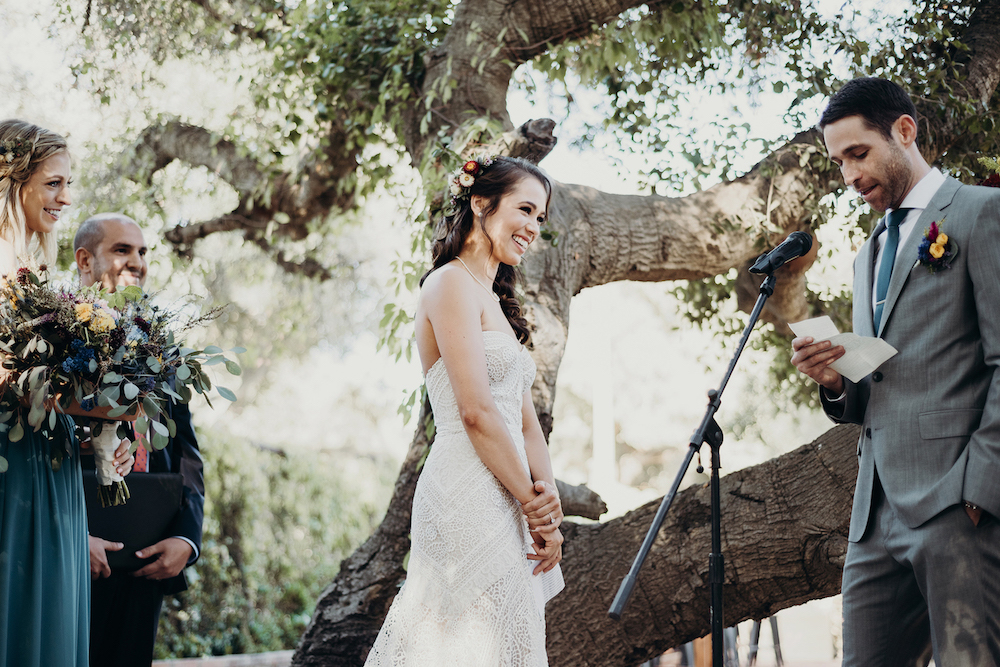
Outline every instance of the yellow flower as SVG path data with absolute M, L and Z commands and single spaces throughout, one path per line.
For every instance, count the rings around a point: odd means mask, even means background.
M 942 246 L 946 246 L 948 242 L 948 238 L 947 234 L 940 233 L 935 241 L 935 243 Z
M 91 320 L 93 313 L 93 306 L 89 303 L 80 303 L 75 305 L 75 312 L 78 321 L 84 323 L 88 322 Z
M 96 333 L 104 333 L 109 331 L 115 327 L 115 322 L 113 317 L 107 312 L 102 309 L 95 309 L 92 314 L 92 318 L 89 325 L 89 328 Z
M 945 250 L 944 246 L 938 243 L 935 243 L 930 245 L 929 251 L 932 257 L 938 259 L 942 257 Z

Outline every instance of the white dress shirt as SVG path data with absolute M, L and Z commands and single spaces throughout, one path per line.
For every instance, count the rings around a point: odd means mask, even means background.
M 904 247 L 905 243 L 916 227 L 916 222 L 940 187 L 945 181 L 945 177 L 937 168 L 932 168 L 910 191 L 905 197 L 899 208 L 911 208 L 905 219 L 899 226 L 899 237 L 897 249 Z M 876 238 L 876 260 L 872 276 L 878 276 L 883 254 L 882 233 Z M 871 301 L 873 313 L 876 305 L 877 297 L 877 280 L 873 280 Z M 886 215 L 893 210 L 888 208 Z

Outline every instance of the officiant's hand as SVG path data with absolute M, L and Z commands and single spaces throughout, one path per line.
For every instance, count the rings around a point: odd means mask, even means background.
M 534 482 L 534 490 L 538 495 L 533 499 L 522 506 L 522 510 L 526 517 L 531 531 L 538 531 L 547 533 L 558 528 L 564 516 L 561 507 L 561 503 L 555 486 L 543 480 Z
M 843 376 L 828 366 L 846 353 L 844 346 L 833 346 L 829 340 L 814 343 L 813 337 L 798 337 L 792 340 L 793 355 L 791 361 L 799 371 L 806 375 L 825 388 L 835 397 L 841 395 L 844 390 Z
M 527 554 L 528 560 L 536 560 L 540 563 L 533 570 L 534 575 L 549 571 L 561 561 L 563 537 L 560 531 L 556 529 L 543 535 L 539 533 L 532 533 L 534 554 Z
M 120 542 L 111 542 L 95 536 L 88 535 L 91 577 L 93 579 L 109 577 L 111 573 L 111 569 L 107 559 L 106 551 L 119 551 L 124 548 L 124 544 Z
M 143 559 L 158 556 L 156 560 L 146 565 L 142 568 L 134 572 L 133 576 L 156 580 L 171 578 L 177 576 L 185 566 L 193 554 L 193 550 L 190 544 L 184 540 L 174 537 L 169 537 L 153 545 L 136 552 L 136 556 Z

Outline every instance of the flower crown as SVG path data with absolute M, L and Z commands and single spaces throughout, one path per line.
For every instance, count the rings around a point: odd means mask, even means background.
M 476 180 L 483 172 L 487 168 L 494 164 L 495 156 L 482 155 L 465 162 L 459 170 L 453 174 L 450 180 L 451 204 L 453 209 L 457 207 L 460 201 L 469 197 Z
M 0 162 L 12 163 L 16 159 L 18 159 L 30 152 L 30 146 L 22 139 L 17 138 L 0 141 Z
M 8 167 L 16 160 L 21 158 L 30 152 L 31 146 L 21 138 L 17 138 L 0 141 L 0 178 L 6 176 L 12 168 Z

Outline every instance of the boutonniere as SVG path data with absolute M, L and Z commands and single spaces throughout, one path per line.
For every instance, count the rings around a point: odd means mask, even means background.
M 942 229 L 945 218 L 938 222 L 932 222 L 930 226 L 925 232 L 918 249 L 918 262 L 923 265 L 932 273 L 942 269 L 949 268 L 952 261 L 957 253 L 957 245 Z

